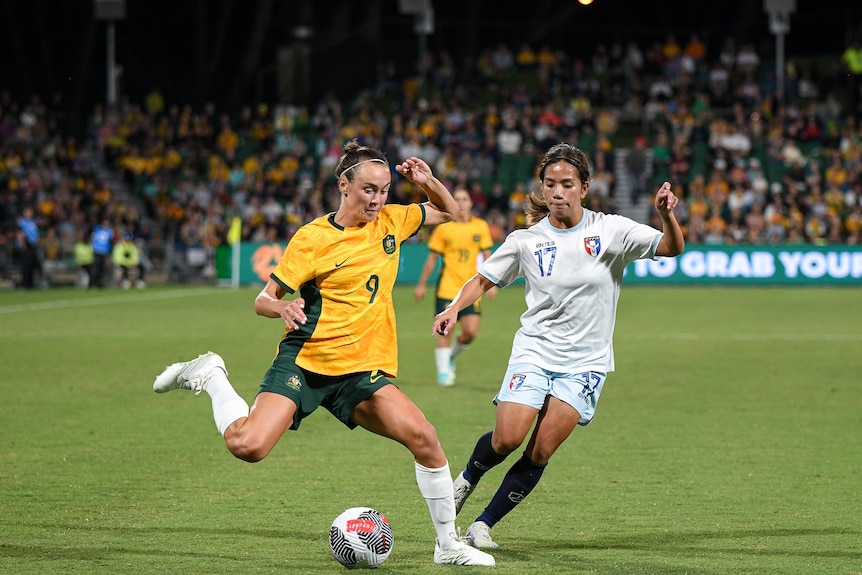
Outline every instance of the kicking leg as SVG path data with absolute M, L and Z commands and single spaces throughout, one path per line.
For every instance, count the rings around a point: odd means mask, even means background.
M 285 430 L 292 424 L 296 406 L 292 400 L 277 394 L 266 392 L 259 394 L 251 410 L 229 382 L 223 359 L 217 353 L 209 352 L 193 360 L 171 364 L 154 380 L 153 389 L 158 393 L 181 389 L 193 391 L 197 395 L 204 391 L 211 397 L 213 416 L 219 433 L 223 435 L 228 449 L 235 456 L 249 462 L 260 461 L 269 453 Z

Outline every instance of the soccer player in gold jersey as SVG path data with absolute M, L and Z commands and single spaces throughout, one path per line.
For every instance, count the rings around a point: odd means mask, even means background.
M 437 284 L 435 314 L 442 312 L 454 298 L 463 284 L 476 274 L 479 264 L 490 256 L 493 244 L 487 222 L 472 213 L 472 200 L 468 190 L 459 187 L 452 194 L 460 209 L 454 220 L 435 227 L 428 242 L 429 253 L 414 291 L 415 301 L 420 302 L 424 299 L 427 282 L 442 255 L 442 265 Z M 481 298 L 458 314 L 460 332 L 454 342 L 452 333 L 438 336 L 435 349 L 435 361 L 437 372 L 437 383 L 442 386 L 452 386 L 455 381 L 455 358 L 469 347 L 478 335 L 481 317 Z M 496 291 L 492 288 L 487 294 L 489 299 L 493 299 Z
M 395 170 L 424 191 L 430 201 L 405 205 L 386 205 L 392 178 L 389 164 L 381 151 L 352 142 L 346 144 L 335 172 L 342 201 L 337 211 L 302 226 L 286 246 L 282 259 L 255 300 L 256 314 L 282 320 L 286 328 L 273 362 L 264 375 L 252 408 L 231 387 L 223 359 L 212 351 L 190 361 L 171 364 L 154 381 L 155 392 L 183 389 L 210 394 L 215 422 L 231 454 L 250 463 L 264 459 L 287 429 L 297 430 L 302 420 L 321 405 L 351 429 L 358 426 L 403 444 L 413 454 L 417 484 L 427 503 L 436 532 L 434 563 L 445 564 L 494 566 L 494 557 L 465 544 L 456 536 L 453 485 L 448 464 L 435 430 L 418 407 L 388 379 L 398 376 L 398 353 L 392 292 L 396 279 L 402 242 L 418 232 L 423 224 L 434 225 L 451 220 L 460 208 L 423 159 L 411 157 L 396 165 Z

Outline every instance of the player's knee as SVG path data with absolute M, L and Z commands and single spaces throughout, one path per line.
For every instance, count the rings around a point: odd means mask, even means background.
M 409 433 L 404 442 L 414 455 L 419 458 L 423 458 L 436 453 L 442 451 L 436 431 L 435 427 L 426 421 L 421 424 L 414 426 Z
M 491 439 L 491 445 L 494 452 L 500 455 L 508 455 L 520 447 L 524 437 L 518 437 L 502 434 L 495 431 Z
M 546 465 L 549 461 L 554 452 L 552 451 L 549 452 L 541 450 L 533 450 L 528 456 L 531 461 L 537 465 Z
M 436 429 L 430 422 L 426 421 L 421 425 L 417 427 L 416 434 L 417 443 L 427 448 L 428 447 L 439 446 L 439 440 L 436 431 Z
M 266 457 L 270 451 L 271 447 L 254 438 L 242 437 L 237 436 L 230 439 L 226 438 L 226 444 L 230 452 L 237 458 L 250 463 L 255 463 L 260 461 Z

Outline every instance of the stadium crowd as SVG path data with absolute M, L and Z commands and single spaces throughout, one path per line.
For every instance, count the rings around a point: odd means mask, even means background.
M 786 61 L 783 89 L 777 90 L 773 63 L 752 44 L 741 44 L 730 38 L 710 48 L 694 33 L 682 43 L 671 35 L 646 48 L 633 42 L 598 45 L 587 59 L 546 46 L 491 46 L 474 59 L 458 63 L 446 52 L 429 55 L 427 80 L 397 73 L 392 64 L 381 62 L 377 76 L 348 102 L 329 95 L 310 105 L 248 105 L 235 112 L 165 101 L 155 88 L 142 102 L 123 101 L 110 109 L 95 107 L 84 139 L 61 131 L 50 107 L 35 97 L 24 104 L 0 94 L 0 275 L 8 279 L 26 238 L 18 222 L 25 207 L 35 208 L 43 266 L 72 261 L 76 239 L 85 238 L 105 218 L 114 229 L 115 239 L 131 233 L 140 246 L 172 245 L 181 253 L 192 248 L 210 254 L 227 241 L 231 220 L 241 218 L 243 241 L 288 240 L 301 224 L 338 207 L 333 170 L 345 141 L 352 139 L 383 149 L 391 160 L 421 156 L 450 188 L 460 185 L 470 189 L 475 212 L 489 221 L 495 242 L 524 223 L 522 206 L 534 177 L 537 154 L 561 140 L 578 145 L 591 157 L 593 176 L 588 203 L 595 210 L 616 211 L 631 185 L 622 166 L 627 149 L 640 140 L 646 158 L 647 196 L 668 180 L 681 200 L 678 212 L 688 243 L 858 243 L 862 237 L 862 121 L 857 99 L 846 97 L 840 54 L 827 66 Z M 94 162 L 102 160 L 124 177 L 137 201 L 126 201 L 94 174 Z M 390 203 L 416 200 L 416 189 L 394 173 Z

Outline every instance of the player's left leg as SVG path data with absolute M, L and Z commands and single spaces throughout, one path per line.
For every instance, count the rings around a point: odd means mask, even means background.
M 460 331 L 450 349 L 449 370 L 454 384 L 456 372 L 456 366 L 455 361 L 458 356 L 469 349 L 472 343 L 478 335 L 481 322 L 481 316 L 478 311 L 478 307 L 475 304 L 462 311 L 459 315 L 458 322 L 460 326 Z
M 435 347 L 435 364 L 437 372 L 437 384 L 443 386 L 450 386 L 454 384 L 454 375 L 451 371 L 452 361 L 451 353 L 452 353 L 451 345 L 452 335 L 438 335 Z
M 351 418 L 355 423 L 369 431 L 394 440 L 404 445 L 414 455 L 416 478 L 420 491 L 425 499 L 437 534 L 434 557 L 435 563 L 449 564 L 494 566 L 495 561 L 490 555 L 471 549 L 460 541 L 455 532 L 455 512 L 452 479 L 447 461 L 434 427 L 428 422 L 423 413 L 403 392 L 393 385 L 388 385 L 377 390 L 367 399 L 359 403 L 353 411 Z
M 473 313 L 471 314 L 464 314 L 459 320 L 461 331 L 456 340 L 455 345 L 459 345 L 463 347 L 462 352 L 478 337 L 479 330 L 481 323 L 481 316 L 477 313 Z
M 429 468 L 437 468 L 446 465 L 446 457 L 440 445 L 435 428 L 425 417 L 422 411 L 396 385 L 387 385 L 377 390 L 369 397 L 357 405 L 352 413 L 351 418 L 355 423 L 369 431 L 394 440 L 408 448 L 418 463 Z

